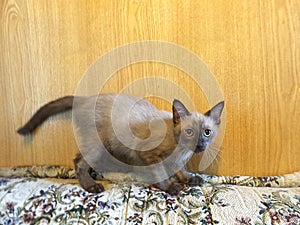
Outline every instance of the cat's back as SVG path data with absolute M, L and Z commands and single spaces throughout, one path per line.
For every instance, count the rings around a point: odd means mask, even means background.
M 153 104 L 146 100 L 135 96 L 124 94 L 101 94 L 97 96 L 85 97 L 79 97 L 76 99 L 74 101 L 73 111 L 80 117 L 85 117 L 85 121 L 90 120 L 96 121 L 97 124 L 107 127 L 113 122 L 118 125 L 132 123 L 143 123 L 148 121 L 159 116 L 159 112 Z
M 105 116 L 113 118 L 111 119 L 116 119 L 121 118 L 125 120 L 129 119 L 133 119 L 137 121 L 142 121 L 150 118 L 157 115 L 158 111 L 155 106 L 145 99 L 130 95 L 124 94 L 102 94 L 97 97 L 96 106 L 96 110 L 101 116 Z

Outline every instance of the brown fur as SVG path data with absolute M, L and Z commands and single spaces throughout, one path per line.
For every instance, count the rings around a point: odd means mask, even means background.
M 220 117 L 224 104 L 222 101 L 205 114 L 189 112 L 180 101 L 174 100 L 172 109 L 172 113 L 157 110 L 150 102 L 133 96 L 125 95 L 106 94 L 92 97 L 77 97 L 69 96 L 50 102 L 37 111 L 31 119 L 23 127 L 18 130 L 18 133 L 23 135 L 31 132 L 40 124 L 50 116 L 71 109 L 73 109 L 78 117 L 75 117 L 76 131 L 80 138 L 79 147 L 82 154 L 78 154 L 74 161 L 77 177 L 83 188 L 90 192 L 98 193 L 104 190 L 102 184 L 96 184 L 89 174 L 90 167 L 101 171 L 103 164 L 100 159 L 102 157 L 100 149 L 106 150 L 118 160 L 127 164 L 135 166 L 147 166 L 162 162 L 170 156 L 177 149 L 179 153 L 179 159 L 175 158 L 172 169 L 177 175 L 180 181 L 193 183 L 201 181 L 191 177 L 184 167 L 184 165 L 193 152 L 197 153 L 206 150 L 214 140 L 217 134 L 220 122 Z M 161 172 L 161 168 L 156 170 L 155 167 L 151 172 L 154 179 L 160 181 L 153 185 L 172 194 L 176 194 L 183 188 L 182 184 L 175 183 L 171 183 L 169 179 L 160 180 Z M 166 126 L 166 133 L 162 132 L 160 125 L 163 121 Z M 134 136 L 130 136 L 129 132 L 123 132 L 127 125 Z M 205 133 L 209 133 L 207 130 L 211 131 L 211 135 L 206 138 Z M 102 141 L 102 145 L 99 146 L 98 136 Z M 147 147 L 151 148 L 148 151 L 140 150 Z M 96 128 L 96 138 L 93 132 L 93 127 Z M 155 144 L 156 140 L 161 140 L 159 144 Z M 141 143 L 138 143 L 138 137 Z

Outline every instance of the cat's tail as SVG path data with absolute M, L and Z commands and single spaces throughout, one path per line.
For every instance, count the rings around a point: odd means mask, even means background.
M 40 108 L 31 118 L 25 125 L 17 130 L 17 131 L 20 135 L 24 135 L 28 134 L 32 132 L 49 117 L 58 113 L 64 112 L 68 110 L 72 109 L 73 106 L 74 96 L 66 96 L 61 98 L 60 98 L 50 102 Z

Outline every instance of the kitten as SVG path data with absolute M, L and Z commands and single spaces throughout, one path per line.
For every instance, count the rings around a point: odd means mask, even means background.
M 30 133 L 50 116 L 72 109 L 77 134 L 80 140 L 79 145 L 80 152 L 74 160 L 76 175 L 82 187 L 89 192 L 98 193 L 104 191 L 103 185 L 95 183 L 89 173 L 90 169 L 105 170 L 106 165 L 112 165 L 118 167 L 117 164 L 128 165 L 141 168 L 147 168 L 144 172 L 149 174 L 154 180 L 154 186 L 175 196 L 184 187 L 181 183 L 171 182 L 168 178 L 169 170 L 176 174 L 182 183 L 201 183 L 201 178 L 191 177 L 184 166 L 193 153 L 204 152 L 213 142 L 217 135 L 220 124 L 220 117 L 224 106 L 224 102 L 219 103 L 203 115 L 197 112 L 189 112 L 185 106 L 178 100 L 173 100 L 172 112 L 159 111 L 147 100 L 125 94 L 102 94 L 98 96 L 84 97 L 67 96 L 53 101 L 40 108 L 26 124 L 17 131 L 22 136 Z M 117 159 L 115 162 L 108 162 L 110 155 Z M 110 152 L 106 157 L 104 152 Z

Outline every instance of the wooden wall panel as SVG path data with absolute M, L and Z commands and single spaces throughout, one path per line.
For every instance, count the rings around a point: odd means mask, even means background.
M 271 175 L 300 171 L 300 86 L 300 4 L 299 0 L 281 1 L 257 1 L 236 0 L 228 1 L 211 0 L 207 1 L 151 1 L 105 0 L 101 1 L 65 0 L 20 0 L 1 0 L 0 5 L 0 44 L 0 101 L 0 137 L 1 149 L 0 166 L 31 165 L 59 165 L 72 166 L 72 160 L 77 150 L 70 120 L 70 114 L 57 116 L 47 122 L 31 137 L 24 138 L 15 134 L 15 130 L 27 120 L 38 107 L 55 98 L 74 93 L 78 83 L 85 71 L 95 59 L 117 46 L 141 40 L 161 40 L 176 43 L 194 52 L 202 58 L 216 77 L 223 91 L 226 103 L 227 121 L 226 135 L 217 161 L 204 172 L 220 174 Z M 208 104 L 203 94 L 199 92 L 195 83 L 182 72 L 172 67 L 155 63 L 146 63 L 142 65 L 134 65 L 117 72 L 104 87 L 103 91 L 117 92 L 134 80 L 152 74 L 172 80 L 188 92 L 200 112 L 208 109 Z M 158 108 L 166 109 L 170 108 L 170 104 L 164 100 L 151 98 Z M 176 90 L 166 90 L 177 95 Z

